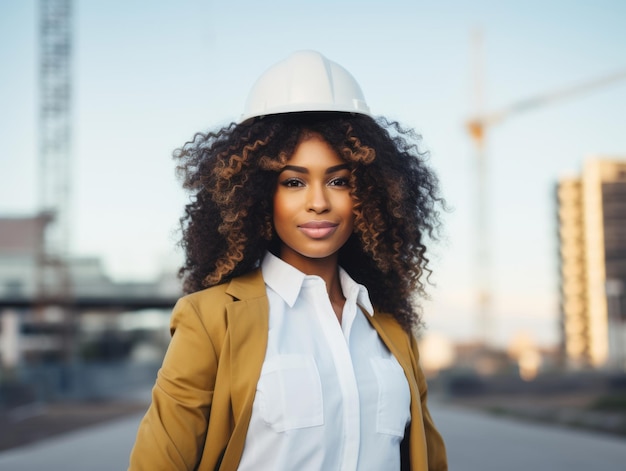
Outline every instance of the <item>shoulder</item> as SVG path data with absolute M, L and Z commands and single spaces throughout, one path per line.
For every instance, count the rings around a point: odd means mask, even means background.
M 203 325 L 210 330 L 209 325 L 226 324 L 226 312 L 229 306 L 239 302 L 268 297 L 261 271 L 258 269 L 218 285 L 183 296 L 177 302 L 174 308 L 172 319 L 173 329 L 178 319 L 191 315 L 198 318 Z
M 370 319 L 371 323 L 377 331 L 381 338 L 387 346 L 398 359 L 402 358 L 408 360 L 412 361 L 418 356 L 417 349 L 416 338 L 415 334 L 404 329 L 393 315 L 375 309 L 374 314 Z
M 411 334 L 404 329 L 393 315 L 379 310 L 375 308 L 373 317 L 371 315 L 371 321 L 378 330 L 383 332 L 390 337 L 396 342 L 401 342 L 410 341 Z
M 201 290 L 187 295 L 180 298 L 177 304 L 187 304 L 198 308 L 209 307 L 214 307 L 217 305 L 225 305 L 232 302 L 258 297 L 266 296 L 265 284 L 260 270 L 256 269 L 248 273 L 230 280 L 224 283 Z

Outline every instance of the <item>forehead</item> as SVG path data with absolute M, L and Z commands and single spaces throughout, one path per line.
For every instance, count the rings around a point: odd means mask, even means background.
M 338 154 L 327 141 L 323 139 L 320 135 L 314 134 L 303 136 L 303 137 L 296 146 L 292 155 L 287 159 L 288 165 L 297 165 L 317 167 L 320 166 L 334 166 L 346 163 Z

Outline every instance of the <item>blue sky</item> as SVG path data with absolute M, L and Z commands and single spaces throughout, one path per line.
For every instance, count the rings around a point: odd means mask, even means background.
M 446 240 L 434 247 L 435 286 L 424 317 L 432 330 L 465 339 L 477 335 L 473 300 L 475 215 L 473 149 L 463 123 L 474 112 L 471 33 L 479 28 L 483 35 L 485 109 L 496 110 L 526 98 L 626 70 L 626 2 L 614 1 L 379 1 L 181 1 L 113 0 L 105 2 L 77 1 L 75 18 L 74 135 L 71 248 L 75 255 L 100 255 L 110 275 L 117 279 L 149 279 L 162 270 L 173 270 L 181 255 L 175 248 L 177 223 L 186 199 L 175 177 L 171 152 L 194 134 L 238 118 L 251 83 L 267 67 L 297 49 L 317 49 L 350 70 L 361 85 L 371 109 L 417 129 L 441 180 L 443 193 L 452 209 L 444 218 Z M 528 330 L 541 344 L 557 341 L 557 270 L 553 186 L 559 176 L 578 172 L 584 159 L 591 155 L 626 156 L 626 80 L 516 115 L 489 131 L 488 144 L 492 272 L 494 299 L 494 339 L 503 344 L 519 329 Z M 0 3 L 0 214 L 33 214 L 37 206 L 36 124 L 37 84 L 36 0 L 5 0 Z

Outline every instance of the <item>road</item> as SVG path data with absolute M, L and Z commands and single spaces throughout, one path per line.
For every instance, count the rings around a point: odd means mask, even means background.
M 530 470 L 553 471 L 620 471 L 626 468 L 626 438 L 585 431 L 527 422 L 489 415 L 480 412 L 448 406 L 432 406 L 432 415 L 445 440 L 448 449 L 449 467 L 450 471 L 526 471 Z
M 447 443 L 450 467 L 450 471 L 526 471 L 531 470 L 562 471 L 616 471 L 624 469 L 626 461 L 626 439 L 605 435 L 513 420 L 447 405 L 433 404 L 431 408 L 432 414 Z M 0 471 L 38 471 L 43 469 L 65 471 L 106 471 L 123 470 L 127 468 L 128 458 L 141 414 L 81 430 L 21 448 L 0 453 Z

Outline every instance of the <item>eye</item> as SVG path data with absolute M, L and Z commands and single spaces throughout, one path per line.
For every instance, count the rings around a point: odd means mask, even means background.
M 300 179 L 291 177 L 293 178 L 287 178 L 281 181 L 280 184 L 285 187 L 290 188 L 302 187 L 304 184 Z
M 349 179 L 346 177 L 335 177 L 329 181 L 329 185 L 332 186 L 338 186 L 342 187 L 345 186 L 349 186 Z

